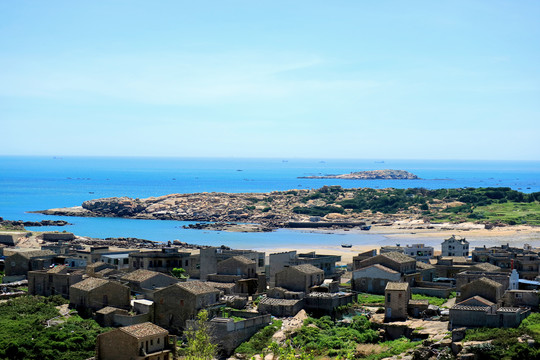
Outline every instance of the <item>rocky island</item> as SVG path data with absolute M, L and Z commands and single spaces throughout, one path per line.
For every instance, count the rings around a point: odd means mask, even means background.
M 415 180 L 420 179 L 418 176 L 407 171 L 401 170 L 395 170 L 387 169 L 385 170 L 376 170 L 366 171 L 352 172 L 348 174 L 331 175 L 333 174 L 318 176 L 309 176 L 297 177 L 300 179 L 337 179 L 360 180 Z
M 86 201 L 80 206 L 46 210 L 36 212 L 51 215 L 97 217 L 119 217 L 141 219 L 175 220 L 195 222 L 190 228 L 235 231 L 271 231 L 278 228 L 294 227 L 307 228 L 360 228 L 367 224 L 388 225 L 405 220 L 420 220 L 427 226 L 434 222 L 440 223 L 444 222 L 455 223 L 473 222 L 487 227 L 522 224 L 540 225 L 540 193 L 525 194 L 508 188 L 448 189 L 429 190 L 420 188 L 402 189 L 379 189 L 365 188 L 345 189 L 340 186 L 324 186 L 320 189 L 277 191 L 266 193 L 210 193 L 174 194 L 143 199 L 123 197 L 104 198 Z

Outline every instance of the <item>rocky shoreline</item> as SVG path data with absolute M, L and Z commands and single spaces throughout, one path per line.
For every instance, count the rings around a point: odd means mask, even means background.
M 26 227 L 35 227 L 58 226 L 63 226 L 72 225 L 68 222 L 63 220 L 43 220 L 38 222 L 34 221 L 12 220 L 5 220 L 0 217 L 0 227 L 11 228 L 15 230 L 18 229 L 22 230 Z

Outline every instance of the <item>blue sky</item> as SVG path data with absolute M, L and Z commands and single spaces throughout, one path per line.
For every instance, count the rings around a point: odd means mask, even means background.
M 0 1 L 0 155 L 115 155 L 146 156 L 368 158 L 540 160 L 540 2 L 534 1 L 198 1 L 30 1 Z

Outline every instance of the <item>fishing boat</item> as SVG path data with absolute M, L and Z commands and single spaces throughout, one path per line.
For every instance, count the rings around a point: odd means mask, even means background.
M 341 244 L 341 247 L 346 248 L 352 248 L 352 244 Z
M 371 225 L 362 225 L 360 229 L 365 231 L 369 231 L 371 229 Z

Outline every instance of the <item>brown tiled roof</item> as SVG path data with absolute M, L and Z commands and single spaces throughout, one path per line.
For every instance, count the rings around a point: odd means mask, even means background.
M 415 299 L 410 299 L 409 301 L 409 305 L 429 305 L 429 300 L 425 299 L 419 299 L 413 300 Z
M 513 307 L 499 307 L 501 308 L 497 309 L 497 312 L 518 312 L 522 309 L 519 308 Z
M 103 314 L 108 314 L 113 313 L 120 309 L 110 306 L 108 306 L 96 311 L 96 313 Z
M 409 284 L 405 282 L 388 282 L 386 286 L 385 290 L 406 290 L 409 288 Z
M 259 305 L 268 305 L 275 306 L 279 305 L 286 306 L 291 306 L 303 300 L 295 299 L 280 299 L 264 297 L 260 300 Z
M 148 270 L 143 269 L 139 269 L 129 273 L 122 277 L 122 280 L 136 282 L 141 282 L 160 275 L 160 273 Z
M 222 283 L 220 282 L 206 281 L 205 283 L 208 285 L 217 289 L 231 289 L 236 286 L 236 283 L 232 282 L 226 282 Z
M 424 270 L 435 269 L 435 266 L 434 266 L 430 264 L 418 261 L 417 260 L 416 265 L 417 269 L 420 270 Z
M 459 305 L 455 305 L 450 309 L 452 310 L 456 310 L 473 311 L 486 312 L 489 308 L 489 306 L 475 306 Z
M 301 272 L 305 274 L 317 274 L 322 272 L 324 271 L 310 264 L 300 264 L 302 265 L 298 265 L 291 267 L 291 268 Z
M 501 268 L 495 265 L 488 263 L 479 263 L 481 264 L 477 264 L 473 265 L 470 269 L 474 271 L 475 270 L 483 271 L 488 272 L 496 272 L 501 270 Z
M 34 250 L 30 251 L 18 251 L 12 255 L 18 254 L 26 258 L 27 259 L 42 257 L 47 256 L 56 255 L 53 251 L 49 250 Z
M 246 257 L 241 255 L 238 255 L 222 261 L 222 263 L 226 261 L 231 261 L 229 262 L 235 261 L 240 262 L 246 265 L 249 265 L 256 264 L 256 262 Z
M 85 291 L 89 291 L 97 288 L 104 285 L 110 281 L 102 279 L 91 277 L 84 280 L 73 285 L 71 286 L 74 288 Z
M 168 331 L 150 322 L 147 322 L 139 324 L 118 328 L 122 331 L 130 335 L 139 339 L 144 338 L 151 336 L 160 336 L 168 333 Z
M 414 261 L 417 261 L 413 258 L 409 256 L 402 253 L 396 252 L 390 252 L 381 254 L 380 255 L 388 258 L 398 263 L 416 262 Z
M 104 276 L 110 275 L 118 272 L 118 270 L 110 268 L 105 268 L 95 273 L 95 274 L 103 277 Z
M 482 297 L 477 295 L 469 298 L 458 303 L 455 305 L 470 306 L 492 306 L 495 304 L 494 303 Z M 473 305 L 477 303 L 483 304 L 481 305 Z
M 503 285 L 497 282 L 486 277 L 483 277 L 470 283 L 480 282 L 491 287 L 502 287 Z
M 88 265 L 87 264 L 87 268 L 94 268 L 104 265 L 109 265 L 104 262 L 99 261 Z
M 56 274 L 60 273 L 66 269 L 69 268 L 65 265 L 58 265 L 48 270 L 47 271 L 48 274 Z
M 379 264 L 374 264 L 356 270 L 356 271 L 360 270 L 364 270 L 369 268 L 374 267 L 385 272 L 390 273 L 396 274 L 400 273 L 387 267 L 383 265 Z
M 184 282 L 180 282 L 176 284 L 175 285 L 195 295 L 197 295 L 215 292 L 217 291 L 215 288 L 201 281 L 188 281 Z

